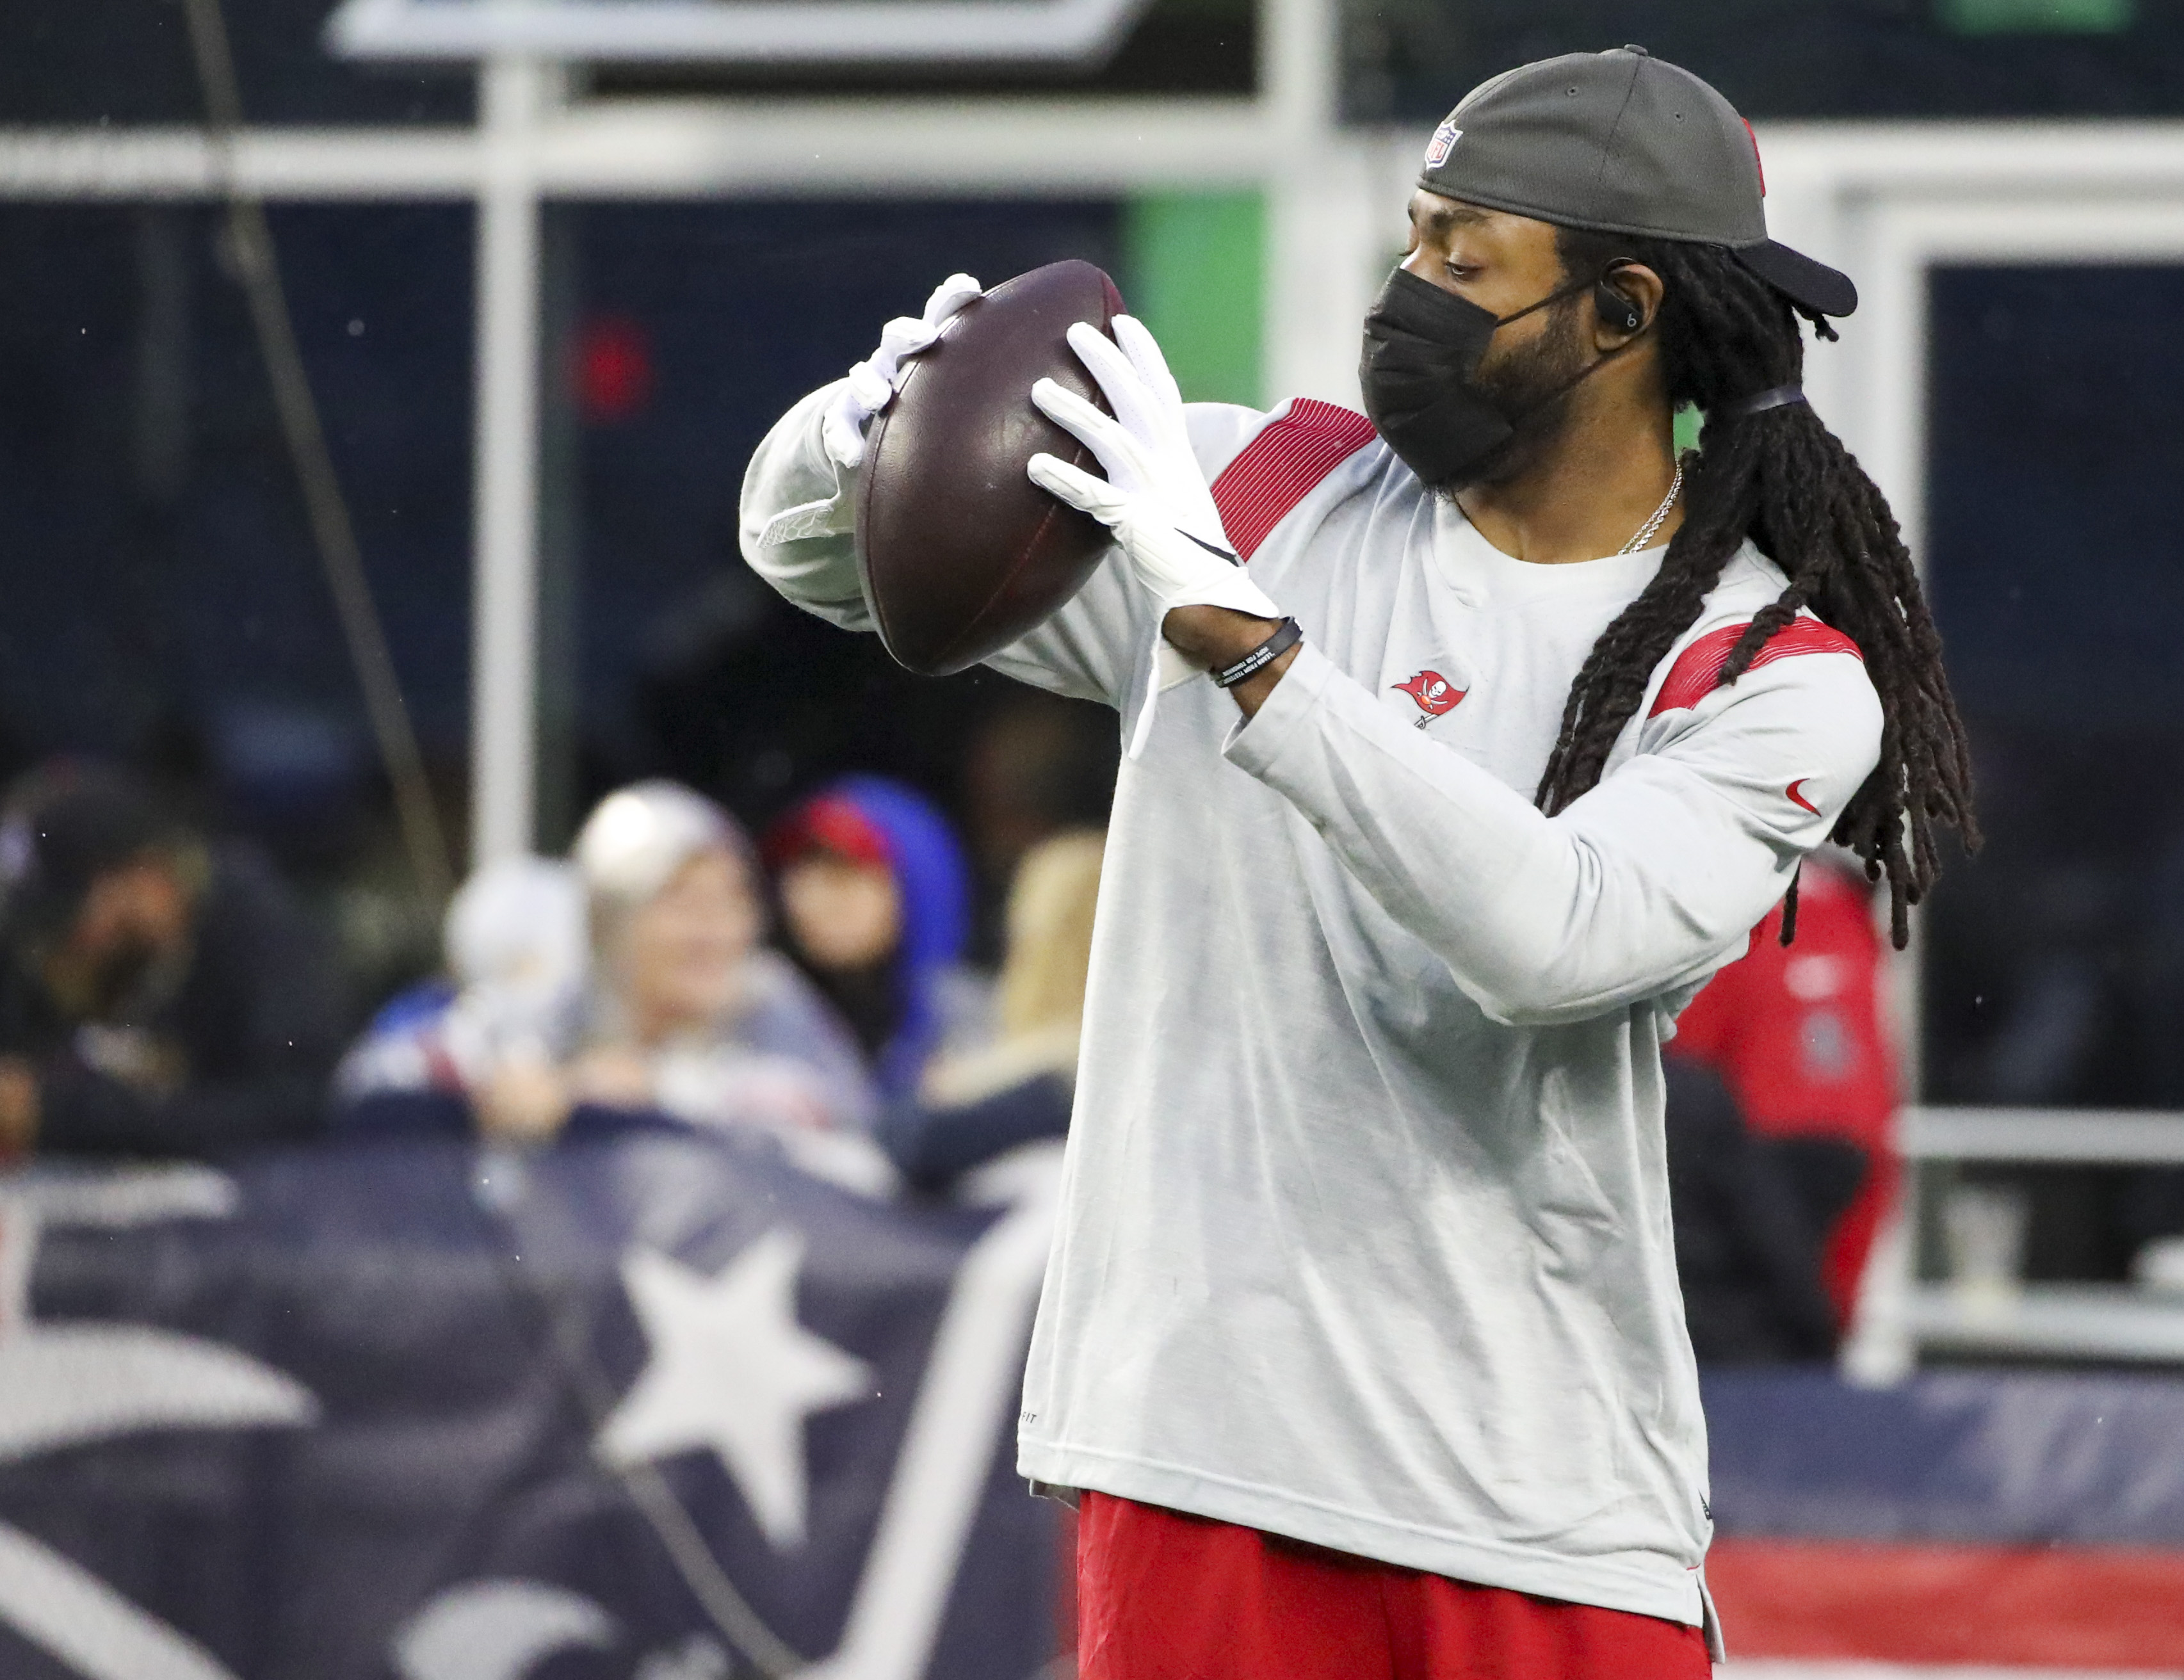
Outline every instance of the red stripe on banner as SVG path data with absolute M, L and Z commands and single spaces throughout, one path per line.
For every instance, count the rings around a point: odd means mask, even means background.
M 1693 642 L 1677 659 L 1647 715 L 1655 716 L 1668 711 L 1693 707 L 1718 687 L 1730 652 L 1749 626 L 1749 621 L 1712 631 Z M 1798 617 L 1771 637 L 1754 656 L 1748 669 L 1755 670 L 1780 659 L 1810 654 L 1847 653 L 1863 660 L 1862 652 L 1854 640 L 1815 619 Z
M 1299 398 L 1282 418 L 1268 425 L 1220 474 L 1212 489 L 1228 540 L 1240 555 L 1248 560 L 1272 531 L 1335 467 L 1375 437 L 1372 423 L 1362 415 L 1316 399 Z
M 1746 1539 L 1717 1540 L 1708 1558 L 1707 1573 L 1733 1657 L 1785 1657 L 2142 1670 L 2184 1667 L 2184 1551 L 1892 1544 Z

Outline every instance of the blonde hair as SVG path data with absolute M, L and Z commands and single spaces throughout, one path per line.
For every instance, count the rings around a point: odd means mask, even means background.
M 1019 864 L 1006 910 L 1007 948 L 997 988 L 998 1023 L 1004 1039 L 1057 1026 L 1075 1027 L 1082 1020 L 1105 837 L 1094 830 L 1072 830 L 1054 836 L 1030 849 Z

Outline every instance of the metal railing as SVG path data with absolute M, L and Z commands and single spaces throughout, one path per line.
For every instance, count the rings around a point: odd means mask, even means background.
M 1968 1164 L 2113 1166 L 2184 1165 L 2184 1112 L 1916 1107 L 1903 1111 L 1899 1130 L 1905 1188 L 1896 1228 L 1876 1256 L 1876 1271 L 1845 1362 L 1852 1375 L 1883 1382 L 1908 1373 L 1925 1354 L 2139 1364 L 2184 1364 L 2184 1295 L 2120 1283 L 2059 1282 L 1980 1283 L 1922 1277 L 1918 1262 L 1921 1230 L 1930 1229 L 1935 1199 L 1952 1180 L 1948 1168 Z

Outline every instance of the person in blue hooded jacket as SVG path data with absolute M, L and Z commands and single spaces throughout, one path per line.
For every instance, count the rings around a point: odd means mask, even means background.
M 891 1101 L 913 1099 L 928 1063 L 944 1046 L 956 1049 L 986 1035 L 987 989 L 961 965 L 969 924 L 970 873 L 961 848 L 944 819 L 924 797 L 889 779 L 860 774 L 837 780 L 794 808 L 768 831 L 763 850 L 780 894 L 788 949 L 843 1016 L 866 1054 L 883 1097 Z

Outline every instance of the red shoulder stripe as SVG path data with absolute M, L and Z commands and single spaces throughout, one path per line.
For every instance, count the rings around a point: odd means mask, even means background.
M 1749 626 L 1748 621 L 1711 631 L 1695 641 L 1677 658 L 1647 716 L 1695 706 L 1719 687 L 1730 652 Z M 1752 659 L 1749 669 L 1754 670 L 1778 659 L 1802 654 L 1847 653 L 1863 660 L 1862 652 L 1852 638 L 1813 618 L 1799 616 L 1769 639 Z
M 1316 399 L 1299 398 L 1282 418 L 1268 425 L 1222 471 L 1211 488 L 1226 532 L 1239 555 L 1248 560 L 1272 531 L 1335 467 L 1375 437 L 1373 428 L 1365 416 Z

